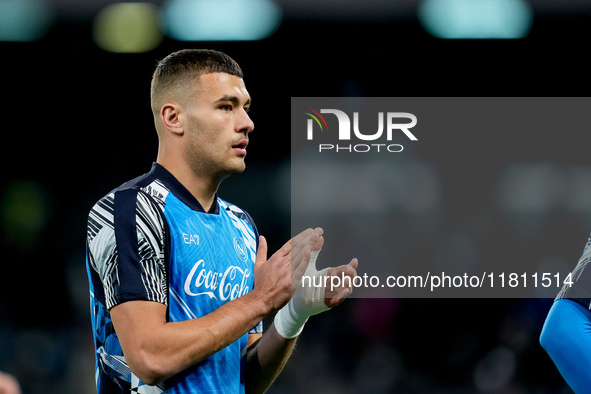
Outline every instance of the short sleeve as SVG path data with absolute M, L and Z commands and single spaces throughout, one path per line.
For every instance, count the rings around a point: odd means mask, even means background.
M 166 236 L 166 223 L 160 206 L 150 197 L 136 188 L 118 190 L 97 203 L 89 215 L 89 227 L 93 221 L 96 234 L 88 239 L 89 250 L 93 269 L 98 273 L 104 293 L 105 307 L 109 309 L 123 302 L 134 300 L 143 300 L 159 302 L 167 305 L 168 291 L 165 258 Z

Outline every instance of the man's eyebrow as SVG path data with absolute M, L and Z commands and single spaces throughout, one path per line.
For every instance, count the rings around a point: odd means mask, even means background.
M 216 101 L 216 103 L 226 102 L 230 102 L 235 105 L 238 105 L 240 102 L 239 98 L 236 96 L 232 96 L 226 95 Z M 251 104 L 251 98 L 249 98 L 245 103 L 244 105 L 246 106 L 250 106 Z

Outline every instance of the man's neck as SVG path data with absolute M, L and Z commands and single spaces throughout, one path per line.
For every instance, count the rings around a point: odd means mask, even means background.
M 197 200 L 203 208 L 205 212 L 209 211 L 214 203 L 219 185 L 221 181 L 216 180 L 201 176 L 195 173 L 191 167 L 185 162 L 177 160 L 165 160 L 159 156 L 157 162 L 173 175 Z

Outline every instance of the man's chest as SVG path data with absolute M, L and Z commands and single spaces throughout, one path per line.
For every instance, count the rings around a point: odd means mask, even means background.
M 182 305 L 197 315 L 207 314 L 218 307 L 251 291 L 254 283 L 254 262 L 256 257 L 252 241 L 254 234 L 249 224 L 238 220 L 230 213 L 222 210 L 218 215 L 192 212 L 179 212 L 167 216 L 169 241 L 168 260 L 168 278 L 170 293 Z

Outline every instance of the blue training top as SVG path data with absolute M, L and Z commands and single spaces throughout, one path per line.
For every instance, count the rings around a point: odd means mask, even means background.
M 144 300 L 158 302 L 168 306 L 168 321 L 179 321 L 205 316 L 226 303 L 251 291 L 253 287 L 258 233 L 252 218 L 241 209 L 217 197 L 210 211 L 206 212 L 188 190 L 163 167 L 154 163 L 150 172 L 124 184 L 97 202 L 89 213 L 87 233 L 87 266 L 90 288 L 92 322 L 96 352 L 96 384 L 98 394 L 110 393 L 244 393 L 244 364 L 248 333 L 220 351 L 157 386 L 147 386 L 130 371 L 111 321 L 109 310 L 120 303 L 132 300 Z M 262 333 L 261 321 L 250 333 Z

